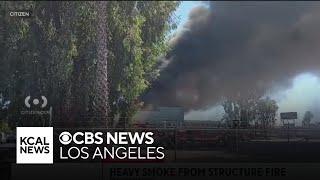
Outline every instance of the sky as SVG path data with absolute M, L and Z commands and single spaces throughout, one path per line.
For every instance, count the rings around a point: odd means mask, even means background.
M 292 79 L 291 85 L 285 89 L 270 92 L 268 95 L 277 101 L 279 106 L 279 112 L 298 111 L 298 119 L 302 120 L 304 112 L 308 110 L 312 111 L 315 115 L 314 122 L 316 118 L 320 118 L 320 79 L 315 75 L 309 72 L 304 72 L 295 75 Z M 173 33 L 178 33 L 183 30 L 186 22 L 188 22 L 190 12 L 195 8 L 201 6 L 207 6 L 206 2 L 192 1 L 183 1 L 179 7 L 176 11 L 176 16 L 178 16 L 180 20 L 177 29 Z M 212 106 L 206 109 L 196 110 L 192 110 L 185 114 L 185 119 L 194 120 L 196 116 L 196 118 L 202 120 L 218 120 L 222 115 L 222 107 Z M 298 125 L 300 122 L 298 120 Z
M 293 79 L 293 83 L 291 88 L 279 92 L 275 92 L 271 97 L 277 101 L 279 106 L 279 112 L 298 111 L 298 119 L 303 119 L 304 111 L 311 111 L 319 119 L 320 101 L 320 78 L 310 73 L 304 73 L 297 76 Z
M 194 8 L 198 6 L 207 6 L 206 3 L 207 2 L 199 1 L 181 1 L 181 3 L 177 9 L 175 13 L 175 14 L 178 18 L 178 22 L 179 22 L 177 29 L 173 30 L 170 34 L 172 34 L 176 32 L 181 31 L 183 29 L 183 25 L 188 21 L 190 11 Z

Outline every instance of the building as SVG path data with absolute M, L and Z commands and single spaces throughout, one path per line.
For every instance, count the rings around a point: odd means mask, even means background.
M 184 120 L 184 109 L 181 107 L 157 107 L 159 108 L 148 110 L 138 111 L 133 117 L 133 125 L 137 127 L 142 127 L 165 128 L 174 128 L 176 127 L 188 129 L 200 129 L 217 128 L 222 126 L 220 121 L 200 120 Z
M 146 125 L 154 127 L 160 127 L 167 128 L 179 126 L 183 123 L 184 119 L 184 109 L 181 107 L 160 107 L 151 110 L 147 110 L 139 111 L 133 116 L 133 124 L 138 125 Z

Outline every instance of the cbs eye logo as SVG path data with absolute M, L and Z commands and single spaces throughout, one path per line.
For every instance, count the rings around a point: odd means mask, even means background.
M 41 104 L 41 108 L 43 108 L 47 106 L 47 98 L 45 96 L 41 96 L 42 101 L 43 103 Z M 25 103 L 26 107 L 30 108 L 31 107 L 30 102 L 30 98 L 32 97 L 28 96 L 25 98 Z M 40 102 L 39 99 L 36 98 L 32 100 L 33 105 L 39 105 Z
M 70 144 L 70 143 L 72 140 L 72 135 L 68 132 L 63 132 L 59 135 L 59 139 L 60 143 L 63 143 L 61 144 L 66 145 Z

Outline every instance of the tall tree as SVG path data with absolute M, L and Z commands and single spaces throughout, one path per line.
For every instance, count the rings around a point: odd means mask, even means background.
M 107 66 L 108 68 L 107 53 L 108 52 L 107 45 L 107 9 L 108 1 L 100 1 L 95 3 L 97 12 L 97 32 L 96 30 L 97 36 L 97 55 L 96 82 L 94 87 L 96 92 L 93 103 L 93 110 L 96 115 L 98 115 L 100 121 L 107 123 L 108 115 L 108 95 L 109 91 L 108 80 L 108 73 Z
M 223 119 L 226 123 L 226 124 L 230 126 L 234 120 L 238 121 L 242 127 L 249 127 L 253 123 L 259 127 L 264 129 L 273 127 L 275 123 L 276 119 L 276 113 L 278 109 L 278 105 L 277 105 L 276 101 L 268 97 L 264 98 L 258 96 L 252 95 L 244 99 L 240 97 L 232 100 L 228 100 L 224 101 L 222 105 L 224 109 L 225 113 Z
M 311 111 L 306 111 L 303 118 L 302 125 L 304 127 L 310 127 L 310 123 L 312 119 L 314 116 Z
M 276 119 L 276 113 L 279 107 L 278 106 L 275 100 L 270 99 L 272 98 L 267 97 L 262 99 L 261 98 L 258 102 L 257 107 L 257 122 L 259 126 L 265 129 L 270 128 L 271 128 L 275 125 Z
M 129 123 L 130 118 L 142 104 L 139 98 L 146 90 L 158 75 L 157 64 L 160 55 L 166 54 L 168 47 L 166 39 L 166 33 L 174 28 L 175 22 L 173 15 L 174 11 L 180 2 L 166 1 L 159 1 L 155 2 L 147 1 L 124 1 L 120 3 L 116 2 L 110 2 L 109 11 L 109 20 L 108 25 L 110 34 L 109 59 L 109 74 L 113 77 L 109 79 L 110 85 L 110 112 L 110 116 L 120 115 L 118 126 L 123 127 Z
M 122 117 L 130 117 L 141 105 L 140 97 L 158 75 L 157 67 L 158 57 L 166 52 L 168 47 L 165 39 L 166 33 L 174 26 L 173 12 L 179 3 L 170 1 L 152 2 L 146 1 L 72 2 L 10 2 L 0 2 L 0 28 L 1 32 L 0 37 L 0 80 L 0 91 L 5 99 L 10 100 L 9 115 L 13 121 L 23 122 L 20 115 L 21 110 L 25 108 L 23 103 L 26 96 L 35 92 L 40 95 L 45 95 L 48 100 L 48 105 L 53 107 L 53 119 L 54 125 L 65 124 L 66 119 L 70 119 L 72 124 L 88 119 L 88 116 L 98 118 L 105 124 L 108 117 L 108 122 L 112 122 L 113 117 L 120 113 Z M 8 16 L 8 9 L 24 9 L 32 11 L 32 16 L 28 18 L 15 18 Z
M 232 121 L 238 121 L 242 127 L 249 127 L 250 123 L 251 123 L 255 120 L 256 116 L 257 109 L 256 108 L 260 97 L 253 93 L 247 97 L 241 97 L 240 95 L 234 98 L 230 99 L 227 100 L 222 103 L 223 109 L 224 107 L 225 114 L 223 117 L 223 119 L 228 126 L 232 125 Z
M 72 21 L 73 22 L 70 27 L 71 33 L 71 38 L 70 42 L 72 51 L 69 53 L 72 58 L 72 71 L 70 79 L 72 80 L 70 84 L 71 97 L 70 101 L 70 108 L 68 114 L 68 119 L 72 125 L 77 124 L 82 126 L 85 125 L 90 125 L 89 117 L 93 115 L 92 108 L 92 98 L 96 92 L 94 92 L 94 84 L 96 80 L 95 78 L 97 63 L 96 64 L 97 56 L 97 49 L 98 45 L 97 40 L 97 10 L 95 2 L 71 2 L 69 6 L 73 7 L 70 14 Z

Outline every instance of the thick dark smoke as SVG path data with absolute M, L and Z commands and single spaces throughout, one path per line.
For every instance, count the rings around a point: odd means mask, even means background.
M 213 2 L 207 7 L 200 7 L 193 9 L 185 26 L 185 30 L 172 39 L 173 48 L 166 58 L 171 62 L 162 70 L 159 81 L 155 82 L 153 86 L 145 97 L 145 102 L 165 106 L 182 106 L 188 109 L 199 109 L 211 106 L 220 101 L 222 97 L 233 97 L 237 95 L 245 96 L 251 93 L 257 93 L 262 95 L 271 88 L 290 85 L 290 81 L 294 76 L 304 72 L 318 73 L 320 69 L 320 2 Z

